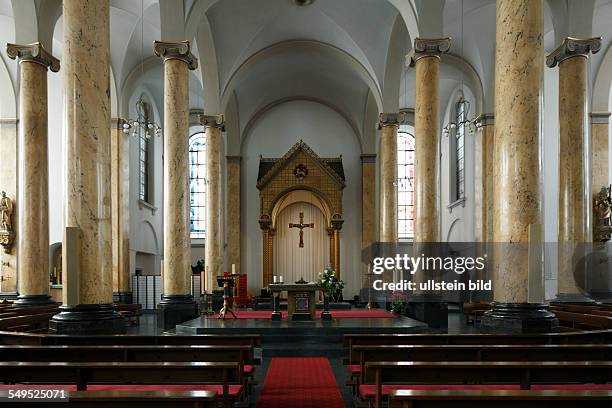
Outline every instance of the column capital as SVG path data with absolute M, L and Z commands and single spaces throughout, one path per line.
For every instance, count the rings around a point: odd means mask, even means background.
M 48 68 L 53 72 L 58 72 L 60 69 L 60 61 L 52 55 L 46 51 L 40 43 L 34 43 L 22 45 L 18 44 L 7 43 L 7 54 L 9 58 L 14 59 L 19 58 L 20 62 L 33 62 Z
M 201 125 L 205 127 L 217 127 L 224 131 L 225 131 L 225 123 L 224 114 L 207 115 L 203 114 L 199 116 Z
M 412 67 L 418 59 L 425 57 L 433 57 L 440 58 L 440 55 L 449 51 L 451 44 L 451 37 L 446 37 L 444 38 L 416 38 L 414 42 L 414 46 L 410 53 L 406 57 L 406 61 L 407 65 Z
M 547 56 L 546 61 L 546 65 L 551 69 L 566 59 L 578 56 L 587 57 L 591 53 L 595 54 L 600 51 L 602 39 L 601 37 L 586 38 L 584 39 L 580 38 L 566 37 L 559 47 L 558 47 Z
M 406 112 L 401 112 L 397 113 L 380 113 L 379 115 L 378 128 L 379 130 L 387 126 L 398 126 L 404 122 L 406 118 Z
M 590 115 L 592 124 L 609 124 L 610 122 L 611 113 L 609 112 L 591 112 Z
M 191 52 L 191 46 L 189 41 L 168 42 L 166 41 L 154 41 L 154 53 L 165 62 L 172 59 L 177 59 L 187 63 L 190 70 L 195 70 L 198 66 L 198 60 Z

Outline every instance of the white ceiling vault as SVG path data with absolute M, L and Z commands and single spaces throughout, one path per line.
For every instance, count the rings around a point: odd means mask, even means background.
M 224 113 L 233 121 L 227 149 L 239 152 L 241 142 L 253 121 L 272 106 L 287 100 L 300 99 L 317 101 L 334 109 L 346 119 L 362 142 L 362 149 L 367 150 L 374 146 L 373 114 L 412 107 L 414 103 L 414 70 L 404 66 L 404 58 L 416 36 L 452 36 L 451 58 L 442 58 L 441 107 L 443 113 L 449 103 L 448 98 L 461 88 L 476 99 L 473 114 L 493 111 L 495 0 L 316 0 L 310 5 L 301 7 L 290 0 L 111 0 L 111 65 L 116 98 L 112 106 L 115 114 L 125 116 L 129 110 L 128 102 L 138 87 L 146 86 L 161 111 L 163 96 L 163 72 L 160 61 L 154 57 L 152 47 L 153 40 L 190 40 L 201 67 L 191 76 L 190 107 L 212 113 Z M 591 59 L 591 81 L 598 84 L 593 91 L 593 106 L 600 110 L 607 110 L 612 79 L 612 53 L 610 49 L 612 0 L 546 0 L 545 51 L 551 51 L 564 36 L 604 36 L 602 51 Z M 4 42 L 27 42 L 40 41 L 56 55 L 62 56 L 61 0 L 0 0 L 0 39 Z M 18 86 L 17 63 L 7 59 L 3 48 L 0 52 L 0 84 L 10 80 L 16 93 Z M 0 107 L 11 103 L 17 105 L 11 92 L 2 92 Z

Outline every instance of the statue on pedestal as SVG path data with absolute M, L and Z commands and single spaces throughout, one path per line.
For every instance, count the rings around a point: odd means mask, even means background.
M 14 234 L 12 226 L 12 222 L 13 204 L 12 200 L 7 196 L 5 191 L 2 191 L 0 201 L 0 243 L 4 248 L 5 253 L 9 253 L 12 247 L 14 239 Z
M 594 205 L 595 219 L 595 241 L 600 242 L 610 241 L 612 234 L 612 186 L 602 187 L 601 191 L 596 196 Z

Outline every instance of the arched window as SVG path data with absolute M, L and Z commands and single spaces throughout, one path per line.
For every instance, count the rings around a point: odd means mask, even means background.
M 151 203 L 150 184 L 150 169 L 151 143 L 150 136 L 147 135 L 146 129 L 141 126 L 138 128 L 139 150 L 139 199 L 144 202 Z M 151 119 L 150 117 L 149 106 L 144 100 L 140 99 L 137 103 L 138 114 L 138 120 L 146 124 L 150 123 Z
M 191 238 L 205 238 L 206 228 L 206 156 L 205 133 L 196 133 L 189 138 L 189 170 L 190 192 L 190 232 Z
M 398 131 L 398 148 L 397 152 L 398 176 L 398 239 L 412 239 L 414 235 L 414 175 L 415 153 L 415 142 L 413 128 L 403 124 Z
M 464 147 L 466 130 L 467 110 L 467 102 L 462 97 L 457 103 L 456 109 L 457 117 L 456 121 L 457 125 L 455 137 L 455 144 L 454 148 L 455 158 L 455 192 L 454 197 L 455 201 L 462 199 L 465 195 L 465 177 L 464 154 Z

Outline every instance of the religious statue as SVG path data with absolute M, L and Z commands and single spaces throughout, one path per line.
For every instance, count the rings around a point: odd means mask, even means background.
M 610 240 L 612 233 L 612 186 L 603 187 L 597 195 L 595 199 L 594 207 L 595 213 L 595 240 L 601 242 Z
M 14 235 L 12 226 L 12 222 L 13 204 L 12 200 L 7 196 L 5 191 L 2 191 L 0 201 L 0 245 L 3 246 L 6 253 L 9 253 L 13 243 Z

